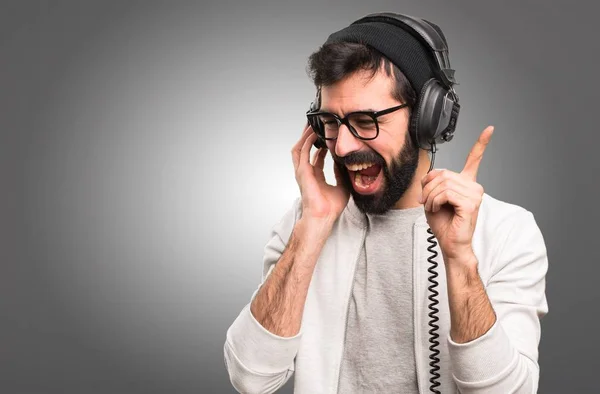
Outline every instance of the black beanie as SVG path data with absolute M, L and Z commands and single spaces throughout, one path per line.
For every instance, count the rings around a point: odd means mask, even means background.
M 425 82 L 435 76 L 436 64 L 430 50 L 410 33 L 399 27 L 383 22 L 370 21 L 365 23 L 353 24 L 330 35 L 325 44 L 336 42 L 350 42 L 366 44 L 376 49 L 386 57 L 404 73 L 418 96 Z

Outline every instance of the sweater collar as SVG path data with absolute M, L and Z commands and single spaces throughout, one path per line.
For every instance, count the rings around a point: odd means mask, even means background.
M 368 223 L 366 215 L 358 208 L 351 194 L 348 203 L 346 207 L 346 211 L 348 212 L 350 220 L 356 225 L 361 228 L 366 228 Z
M 368 224 L 368 220 L 366 215 L 358 208 L 352 196 L 350 196 L 348 203 L 346 207 L 346 211 L 348 212 L 350 220 L 356 225 L 361 228 L 365 228 Z M 424 212 L 420 215 L 419 215 L 415 222 L 416 225 L 420 225 L 427 224 L 426 216 Z

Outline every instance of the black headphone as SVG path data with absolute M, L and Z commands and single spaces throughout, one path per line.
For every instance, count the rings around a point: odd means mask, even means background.
M 441 30 L 433 24 L 421 18 L 395 13 L 373 13 L 358 20 L 352 24 L 371 22 L 384 22 L 398 27 L 408 32 L 420 41 L 432 52 L 435 63 L 435 77 L 426 81 L 418 95 L 416 103 L 411 116 L 409 131 L 413 140 L 421 149 L 430 150 L 435 149 L 435 145 L 450 141 L 453 137 L 460 109 L 458 97 L 453 87 L 455 83 L 454 72 L 450 65 L 447 42 Z M 320 88 L 318 88 L 315 100 L 311 104 L 309 112 L 317 111 L 321 106 Z M 322 135 L 323 125 L 319 119 L 312 118 L 310 125 L 318 134 Z M 320 138 L 313 144 L 317 147 L 326 147 L 325 140 Z
M 316 133 L 318 137 L 316 141 L 312 144 L 317 148 L 326 148 L 326 143 L 324 139 L 320 137 L 322 135 L 324 135 L 324 129 L 323 122 L 317 117 L 309 117 L 308 122 L 311 127 Z M 320 93 L 320 88 L 317 88 L 316 98 L 311 104 L 307 114 L 311 112 L 315 112 L 319 110 L 321 102 Z

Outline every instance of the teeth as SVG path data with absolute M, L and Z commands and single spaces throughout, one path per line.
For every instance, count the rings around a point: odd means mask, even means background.
M 355 175 L 355 182 L 358 186 L 362 187 L 366 187 L 365 186 L 362 182 L 362 178 L 360 174 L 357 172 Z
M 366 169 L 374 165 L 374 163 L 359 163 L 361 164 L 356 164 L 348 165 L 347 168 L 351 171 L 358 171 Z

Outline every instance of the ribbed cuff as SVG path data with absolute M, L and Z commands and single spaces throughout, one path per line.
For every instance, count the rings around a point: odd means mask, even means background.
M 265 329 L 254 317 L 250 310 L 250 304 L 247 304 L 242 310 L 227 332 L 227 338 L 236 356 L 245 367 L 255 372 L 266 374 L 277 373 L 290 368 L 297 353 L 300 345 L 301 336 L 301 332 L 292 337 L 282 337 L 274 334 Z
M 448 341 L 449 353 L 452 363 L 452 369 L 454 377 L 460 381 L 466 383 L 474 383 L 486 381 L 495 378 L 499 378 L 511 369 L 511 364 L 517 362 L 516 351 L 512 345 L 509 338 L 497 320 L 492 327 L 482 336 L 470 342 L 462 344 L 454 342 L 448 334 Z

